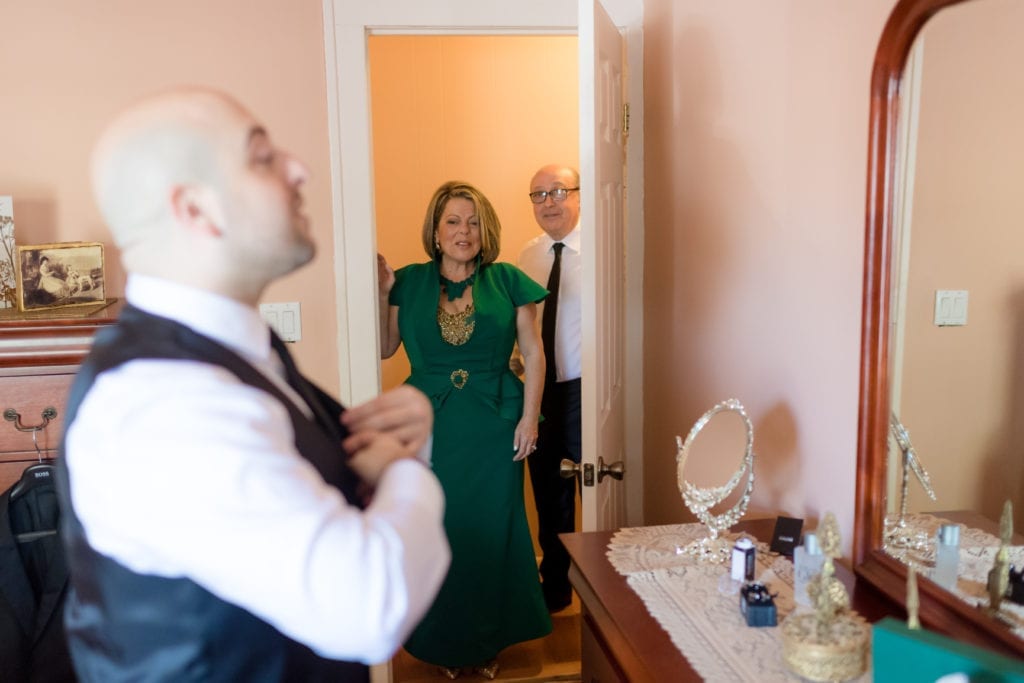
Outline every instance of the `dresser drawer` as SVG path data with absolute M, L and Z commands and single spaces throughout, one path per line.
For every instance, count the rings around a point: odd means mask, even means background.
M 63 433 L 65 404 L 74 374 L 60 374 L 9 376 L 0 377 L 0 415 L 14 409 L 20 416 L 20 422 L 23 427 L 39 425 L 45 421 L 43 414 L 48 408 L 54 409 L 57 415 L 48 421 L 45 428 L 34 433 L 17 431 L 15 421 L 0 420 L 0 462 L 35 458 L 37 448 L 53 458 Z

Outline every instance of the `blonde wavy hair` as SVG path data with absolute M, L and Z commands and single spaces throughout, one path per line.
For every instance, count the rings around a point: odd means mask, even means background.
M 500 250 L 500 222 L 492 205 L 483 193 L 472 185 L 461 181 L 449 181 L 440 186 L 434 193 L 427 207 L 422 230 L 422 241 L 426 254 L 436 261 L 440 256 L 435 237 L 441 216 L 448 201 L 453 198 L 463 198 L 473 203 L 480 228 L 481 238 L 480 254 L 482 266 L 494 262 L 498 257 Z

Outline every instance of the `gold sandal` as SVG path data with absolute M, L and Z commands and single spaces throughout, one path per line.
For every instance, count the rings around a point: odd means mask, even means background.
M 454 680 L 458 678 L 462 672 L 460 667 L 453 667 L 439 666 L 438 669 L 440 673 L 450 680 Z
M 500 667 L 496 658 L 487 663 L 473 668 L 473 671 L 478 674 L 489 680 L 494 680 L 496 677 Z

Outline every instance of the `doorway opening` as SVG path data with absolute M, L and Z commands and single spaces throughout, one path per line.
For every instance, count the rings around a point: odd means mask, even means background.
M 425 208 L 434 190 L 448 180 L 464 180 L 478 187 L 493 204 L 502 225 L 500 261 L 515 263 L 524 244 L 541 232 L 527 196 L 530 180 L 537 169 L 551 162 L 579 167 L 579 101 L 578 38 L 574 35 L 438 35 L 372 34 L 367 37 L 376 246 L 394 268 L 427 260 L 420 237 Z M 503 670 L 520 666 L 523 676 L 552 680 L 579 675 L 579 606 L 554 616 L 556 632 L 544 640 L 514 646 L 502 659 Z M 395 355 L 381 362 L 381 385 L 384 390 L 401 384 L 411 371 L 403 347 Z M 434 672 L 400 653 L 391 667 L 395 682 L 430 680 Z M 528 474 L 524 496 L 535 553 L 539 557 L 536 515 Z

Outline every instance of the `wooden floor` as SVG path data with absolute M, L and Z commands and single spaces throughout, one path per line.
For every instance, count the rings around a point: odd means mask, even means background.
M 507 683 L 522 682 L 559 681 L 580 682 L 580 611 L 578 597 L 574 595 L 572 606 L 552 615 L 553 631 L 548 637 L 517 644 L 501 652 L 498 659 L 501 668 L 496 679 Z M 433 666 L 417 660 L 403 650 L 392 661 L 393 679 L 394 683 L 437 683 L 449 681 Z M 457 681 L 473 682 L 485 680 L 482 676 L 469 672 L 461 675 Z

